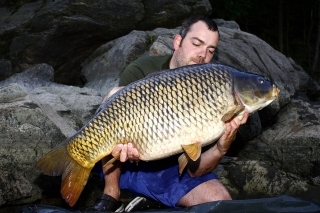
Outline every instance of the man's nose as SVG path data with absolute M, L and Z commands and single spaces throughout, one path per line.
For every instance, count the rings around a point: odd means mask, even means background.
M 201 49 L 198 53 L 198 57 L 200 57 L 204 59 L 206 58 L 207 53 L 206 49 Z

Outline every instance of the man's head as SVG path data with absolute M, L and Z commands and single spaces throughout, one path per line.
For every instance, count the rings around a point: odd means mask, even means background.
M 173 45 L 175 50 L 172 58 L 170 62 L 170 68 L 175 68 L 186 65 L 206 63 L 210 62 L 213 57 L 214 53 L 219 41 L 219 34 L 217 25 L 214 21 L 206 17 L 201 16 L 197 16 L 189 19 L 182 23 L 182 27 L 179 34 L 174 37 Z

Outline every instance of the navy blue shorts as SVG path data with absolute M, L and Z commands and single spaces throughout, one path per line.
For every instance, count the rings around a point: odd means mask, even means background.
M 179 176 L 178 156 L 174 156 L 172 157 L 160 160 L 146 162 L 142 161 L 135 163 L 125 162 L 121 169 L 122 173 L 120 179 L 120 188 L 136 194 L 146 196 L 162 203 L 168 206 L 175 207 L 178 201 L 191 190 L 202 183 L 210 180 L 217 179 L 216 175 L 213 173 L 209 173 L 200 177 L 190 177 L 188 172 L 185 171 Z M 100 173 L 101 171 L 101 163 L 100 165 Z

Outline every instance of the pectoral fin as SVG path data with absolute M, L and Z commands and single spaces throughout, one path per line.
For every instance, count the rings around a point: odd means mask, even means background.
M 182 173 L 188 163 L 189 159 L 191 159 L 194 161 L 195 161 L 200 157 L 201 153 L 201 143 L 197 143 L 199 142 L 187 145 L 182 145 L 183 148 L 185 152 L 178 158 L 179 166 L 179 174 L 183 174 Z
M 201 153 L 201 143 L 197 143 L 199 142 L 187 145 L 182 145 L 183 148 L 185 152 L 188 156 L 188 157 L 194 161 L 195 161 L 200 157 Z
M 236 105 L 238 106 L 234 106 L 229 109 L 223 116 L 221 120 L 224 122 L 225 122 L 231 119 L 242 111 L 244 110 L 244 106 L 240 105 Z

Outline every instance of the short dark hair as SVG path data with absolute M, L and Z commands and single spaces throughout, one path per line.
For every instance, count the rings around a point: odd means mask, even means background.
M 214 32 L 217 31 L 219 36 L 220 38 L 220 36 L 217 24 L 211 19 L 205 16 L 194 16 L 190 18 L 189 18 L 184 21 L 183 21 L 181 29 L 179 34 L 181 35 L 182 39 L 183 40 L 188 32 L 190 31 L 191 26 L 195 23 L 199 21 L 201 21 L 205 22 L 208 27 L 209 30 Z

